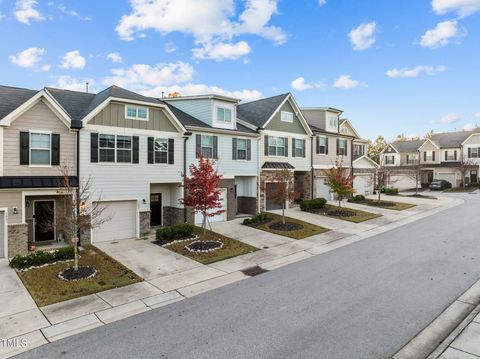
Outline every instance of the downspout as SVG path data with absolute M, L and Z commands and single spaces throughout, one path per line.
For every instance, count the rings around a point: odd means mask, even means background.
M 78 200 L 79 196 L 80 186 L 80 129 L 77 130 L 76 143 L 76 166 L 77 188 L 77 201 L 76 199 L 77 207 L 76 209 L 77 213 L 77 218 L 80 214 L 80 201 Z M 77 243 L 77 247 L 80 246 L 81 237 L 81 233 L 79 229 L 78 228 L 77 239 L 78 237 Z
M 190 132 L 185 132 L 184 135 L 184 146 L 183 151 L 184 149 L 183 158 L 183 172 L 185 176 L 187 172 L 187 153 L 186 148 L 187 150 L 187 142 L 190 137 L 193 134 Z M 184 223 L 187 223 L 187 209 L 184 205 Z M 184 189 L 184 197 L 185 195 L 185 187 Z
M 313 195 L 314 185 L 314 176 L 313 157 L 315 152 L 316 154 L 316 148 L 314 153 L 314 144 L 316 144 L 315 139 L 316 136 L 312 136 L 311 139 L 311 157 L 310 155 L 311 163 L 311 179 L 310 183 L 311 189 L 311 194 L 310 199 L 314 199 L 314 193 Z

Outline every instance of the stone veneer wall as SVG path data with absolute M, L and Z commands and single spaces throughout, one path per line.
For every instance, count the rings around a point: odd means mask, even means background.
M 139 216 L 140 232 L 139 230 L 140 236 L 142 236 L 147 235 L 150 231 L 151 230 L 150 219 L 150 211 L 141 211 L 143 212 L 139 212 Z
M 8 224 L 8 257 L 13 257 L 17 255 L 24 255 L 28 254 L 28 224 Z
M 265 205 L 265 200 L 266 196 L 265 189 L 266 188 L 265 183 L 268 182 L 273 182 L 275 174 L 278 171 L 272 170 L 262 170 L 260 173 L 260 184 L 259 189 L 260 187 L 259 198 L 260 203 L 259 208 L 260 212 L 262 212 L 266 210 Z M 295 172 L 291 171 L 290 185 L 294 187 L 294 173 Z M 288 205 L 293 207 L 294 203 L 294 202 L 293 201 Z
M 164 206 L 163 209 L 163 225 L 166 226 L 170 226 L 178 224 L 184 223 L 184 211 L 186 211 L 182 208 L 173 207 L 169 206 Z
M 239 213 L 255 215 L 257 212 L 258 205 L 257 200 L 257 198 L 253 197 L 243 197 L 239 196 L 241 197 L 237 197 L 237 212 Z
M 312 172 L 310 171 L 306 172 L 295 172 L 294 176 L 295 184 L 295 191 L 300 193 L 301 195 L 300 199 L 305 199 L 303 200 L 311 199 L 312 197 L 312 182 L 311 184 Z

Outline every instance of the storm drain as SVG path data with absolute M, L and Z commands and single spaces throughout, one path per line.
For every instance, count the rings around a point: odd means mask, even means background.
M 241 271 L 244 274 L 252 277 L 255 276 L 268 272 L 268 270 L 264 269 L 257 265 L 253 267 L 247 268 Z

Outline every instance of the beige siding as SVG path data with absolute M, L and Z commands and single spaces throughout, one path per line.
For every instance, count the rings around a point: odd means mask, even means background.
M 70 132 L 69 128 L 57 117 L 42 100 L 29 110 L 12 122 L 11 126 L 4 128 L 4 176 L 55 176 L 60 174 L 59 166 L 37 167 L 31 167 L 27 165 L 20 165 L 20 132 L 34 130 L 45 131 L 60 134 L 60 164 L 67 162 L 75 169 L 75 157 L 76 153 L 75 149 L 76 137 L 76 132 Z
M 307 134 L 307 133 L 300 120 L 295 113 L 294 109 L 292 107 L 289 102 L 286 102 L 281 108 L 274 116 L 271 120 L 266 127 L 266 129 L 275 131 L 292 133 L 299 134 Z M 281 121 L 281 111 L 286 111 L 294 113 L 294 119 L 292 123 Z
M 419 151 L 420 151 L 420 162 L 425 164 L 440 163 L 441 159 L 440 152 L 430 141 L 426 141 L 421 147 Z M 434 151 L 435 153 L 435 161 L 429 161 L 425 162 L 424 159 L 424 152 L 426 151 Z
M 328 154 L 316 154 L 316 137 L 314 140 L 313 163 L 314 167 L 316 166 L 324 168 L 328 166 L 328 167 L 332 167 L 334 165 L 337 158 L 337 148 L 336 139 L 343 137 L 338 137 L 334 135 L 327 135 L 328 141 Z M 343 156 L 343 166 L 350 167 L 352 158 L 351 156 L 352 150 L 352 142 L 350 138 L 346 138 L 347 142 L 347 156 Z
M 18 223 L 22 222 L 22 191 L 0 191 L 0 207 L 4 207 L 8 208 L 8 224 Z M 18 212 L 15 215 L 13 212 L 13 207 L 16 207 Z
M 148 121 L 125 119 L 125 104 L 121 103 L 112 102 L 93 118 L 89 122 L 89 124 L 95 125 L 131 128 L 136 129 L 144 129 L 171 132 L 178 132 L 166 110 L 149 106 L 148 117 Z

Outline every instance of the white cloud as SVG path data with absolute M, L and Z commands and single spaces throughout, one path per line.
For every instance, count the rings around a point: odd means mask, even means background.
M 51 85 L 52 87 L 70 90 L 75 91 L 86 92 L 86 84 L 88 81 L 89 87 L 89 92 L 93 92 L 94 87 L 96 82 L 92 79 L 79 79 L 66 75 L 64 76 L 60 76 L 55 84 Z
M 248 43 L 244 41 L 240 41 L 234 44 L 230 43 L 224 43 L 208 44 L 203 47 L 193 49 L 193 59 L 212 59 L 217 61 L 221 61 L 226 59 L 233 60 L 237 59 L 246 55 L 250 53 L 251 49 Z
M 81 16 L 77 11 L 70 9 L 69 9 L 64 5 L 62 4 L 58 7 L 61 12 L 65 14 L 73 17 L 77 17 L 79 19 L 83 21 L 88 21 L 92 20 L 92 18 L 87 16 Z
M 454 12 L 461 17 L 465 17 L 474 13 L 480 11 L 480 0 L 432 0 L 431 4 L 433 9 L 435 13 L 441 15 L 445 14 L 449 12 Z
M 29 25 L 31 20 L 36 21 L 44 21 L 45 17 L 37 10 L 35 8 L 38 4 L 36 0 L 16 0 L 15 6 L 14 15 L 19 22 Z
M 371 22 L 369 23 L 365 23 L 360 25 L 356 28 L 352 29 L 348 35 L 349 38 L 354 50 L 358 51 L 362 51 L 367 49 L 374 45 L 376 41 L 375 35 L 376 31 L 376 22 Z
M 46 50 L 43 48 L 31 47 L 33 48 L 28 48 L 14 55 L 9 56 L 11 62 L 16 65 L 25 68 L 34 68 L 38 63 L 42 61 L 43 57 L 46 53 Z
M 460 121 L 461 117 L 458 113 L 450 113 L 452 114 L 448 114 L 440 118 L 439 121 L 442 124 L 451 124 Z
M 150 29 L 156 30 L 162 34 L 173 32 L 181 32 L 193 35 L 196 44 L 204 48 L 206 53 L 207 49 L 215 49 L 215 44 L 231 42 L 232 38 L 236 36 L 248 34 L 261 36 L 272 41 L 276 44 L 283 44 L 288 37 L 281 28 L 269 24 L 272 16 L 277 13 L 277 0 L 246 0 L 243 12 L 237 16 L 233 0 L 212 0 L 208 1 L 188 0 L 130 0 L 132 9 L 130 14 L 122 16 L 116 28 L 117 33 L 123 40 L 133 40 L 136 35 Z M 205 55 L 204 58 L 212 58 L 212 56 Z
M 324 88 L 325 84 L 322 82 L 312 83 L 308 83 L 306 82 L 304 77 L 299 77 L 297 78 L 291 82 L 291 87 L 296 90 L 298 91 L 302 91 L 317 88 Z
M 351 75 L 341 75 L 340 77 L 336 79 L 334 83 L 334 87 L 338 88 L 347 89 L 352 89 L 357 87 L 361 85 L 360 84 L 359 81 L 351 79 Z
M 318 0 L 319 6 L 323 6 L 327 4 L 327 0 Z
M 476 112 L 478 113 L 475 113 L 474 117 L 475 115 L 475 117 L 480 119 L 480 112 Z
M 173 53 L 173 52 L 177 51 L 177 49 L 173 42 L 169 42 L 167 43 L 166 43 L 164 48 L 165 52 L 169 53 Z
M 427 30 L 425 34 L 421 38 L 420 43 L 422 47 L 436 48 L 448 45 L 452 39 L 459 38 L 465 35 L 465 32 L 460 29 L 456 20 L 450 20 L 438 23 L 433 29 Z
M 122 63 L 123 60 L 121 56 L 118 52 L 112 52 L 107 55 L 107 59 L 115 63 Z
M 462 129 L 465 131 L 472 131 L 478 128 L 479 126 L 475 124 L 469 123 L 468 123 L 464 125 Z
M 60 67 L 64 69 L 82 69 L 86 66 L 86 61 L 84 57 L 83 57 L 77 49 L 73 51 L 68 52 L 63 56 L 62 61 Z
M 391 78 L 397 78 L 401 77 L 414 78 L 418 77 L 420 74 L 424 73 L 431 76 L 445 71 L 446 67 L 442 65 L 438 66 L 423 66 L 421 65 L 414 68 L 409 68 L 393 69 L 386 71 L 386 75 Z

